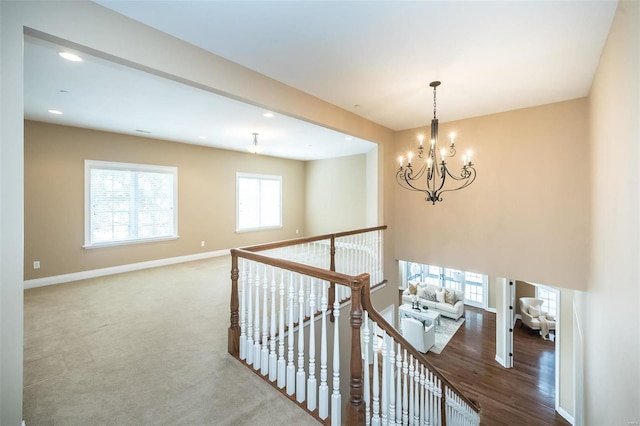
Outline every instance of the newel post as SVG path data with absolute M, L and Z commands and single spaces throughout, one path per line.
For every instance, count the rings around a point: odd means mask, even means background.
M 363 400 L 363 369 L 360 330 L 361 330 L 363 312 L 362 309 L 362 294 L 363 288 L 368 287 L 370 279 L 369 274 L 365 274 L 350 283 L 351 291 L 351 301 L 350 324 L 352 329 L 350 361 L 350 396 L 349 403 L 347 407 L 347 425 L 365 425 L 365 404 Z
M 234 249 L 231 252 L 232 257 L 231 280 L 230 316 L 230 326 L 228 330 L 228 352 L 232 355 L 238 357 L 239 353 L 240 328 L 239 323 L 239 305 L 238 282 L 239 275 L 238 262 L 238 257 Z

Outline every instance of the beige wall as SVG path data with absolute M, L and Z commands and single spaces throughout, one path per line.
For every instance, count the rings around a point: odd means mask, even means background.
M 526 282 L 516 280 L 516 290 L 515 301 L 516 307 L 515 314 L 521 314 L 520 308 L 519 299 L 523 297 L 535 297 L 536 291 L 534 286 Z
M 25 279 L 39 278 L 120 265 L 221 250 L 263 242 L 295 238 L 297 229 L 304 232 L 305 166 L 303 162 L 151 139 L 30 121 L 25 121 Z M 178 166 L 178 233 L 180 238 L 176 240 L 90 249 L 83 249 L 84 239 L 84 159 L 174 166 Z M 275 230 L 235 233 L 236 172 L 282 175 L 283 195 L 283 228 Z M 41 261 L 41 268 L 35 271 L 31 265 L 35 259 Z M 201 241 L 205 241 L 205 247 L 201 247 Z
M 306 162 L 306 210 L 305 221 L 307 235 L 318 235 L 367 227 L 367 193 L 366 188 L 367 154 Z
M 638 388 L 640 381 L 640 317 L 637 312 L 640 304 L 640 280 L 638 256 L 640 252 L 639 206 L 640 190 L 638 170 L 640 129 L 640 1 L 624 1 L 619 4 L 600 62 L 589 97 L 591 159 L 591 246 L 588 290 L 586 294 L 586 311 L 582 317 L 585 349 L 585 387 L 584 416 L 586 425 L 626 425 L 640 422 L 640 394 Z
M 453 122 L 440 124 L 440 135 L 448 135 L 452 130 L 457 133 L 457 143 L 461 153 L 450 162 L 455 165 L 461 164 L 461 157 L 466 149 L 472 149 L 478 173 L 476 181 L 464 190 L 444 194 L 444 201 L 434 206 L 424 200 L 424 194 L 406 190 L 397 185 L 393 185 L 395 257 L 400 259 L 438 265 L 495 276 L 524 278 L 528 280 L 565 288 L 584 288 L 586 284 L 587 259 L 588 187 L 587 99 L 569 101 Z M 416 145 L 418 131 L 427 134 L 424 128 L 397 132 L 393 149 L 386 155 L 397 164 L 387 170 L 387 179 L 393 180 L 398 165 L 396 159 Z

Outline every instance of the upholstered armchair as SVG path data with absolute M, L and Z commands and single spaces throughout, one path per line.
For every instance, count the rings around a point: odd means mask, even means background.
M 402 336 L 417 350 L 422 353 L 426 353 L 435 343 L 435 326 L 433 322 L 426 320 L 426 325 L 417 319 L 405 317 L 401 321 L 401 326 Z
M 549 330 L 555 330 L 555 318 L 546 315 L 546 312 L 542 306 L 544 301 L 540 299 L 528 297 L 523 297 L 519 299 L 520 314 L 522 320 L 522 324 L 527 325 L 532 331 L 538 331 L 542 329 L 540 320 L 540 316 L 543 315 L 549 327 Z

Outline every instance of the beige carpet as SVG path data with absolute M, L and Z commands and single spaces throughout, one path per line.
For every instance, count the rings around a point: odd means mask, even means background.
M 318 425 L 315 420 L 227 354 L 227 330 L 229 322 L 230 258 L 217 258 L 40 288 L 25 291 L 24 369 L 24 416 L 27 426 L 46 425 L 253 425 L 277 424 Z

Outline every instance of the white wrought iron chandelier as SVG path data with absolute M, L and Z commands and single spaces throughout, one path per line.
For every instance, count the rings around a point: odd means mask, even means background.
M 438 120 L 436 116 L 436 89 L 442 82 L 434 81 L 429 84 L 433 89 L 433 118 L 431 122 L 431 140 L 427 150 L 423 145 L 424 136 L 419 134 L 419 145 L 417 151 L 417 158 L 423 161 L 422 165 L 418 167 L 412 164 L 413 152 L 409 152 L 407 156 L 407 166 L 403 165 L 404 157 L 399 157 L 400 166 L 396 176 L 397 181 L 403 188 L 415 191 L 423 192 L 426 196 L 425 200 L 434 203 L 442 200 L 443 193 L 462 189 L 470 185 L 475 180 L 476 171 L 471 160 L 471 151 L 467 151 L 462 160 L 462 165 L 459 175 L 451 173 L 446 158 L 454 157 L 456 153 L 455 144 L 455 134 L 451 134 L 448 150 L 444 148 L 439 148 L 438 137 Z
M 253 133 L 254 138 L 253 143 L 254 144 L 248 145 L 246 147 L 248 151 L 254 154 L 258 154 L 262 152 L 266 147 L 262 145 L 258 145 L 258 141 L 257 138 L 259 134 L 257 133 Z

